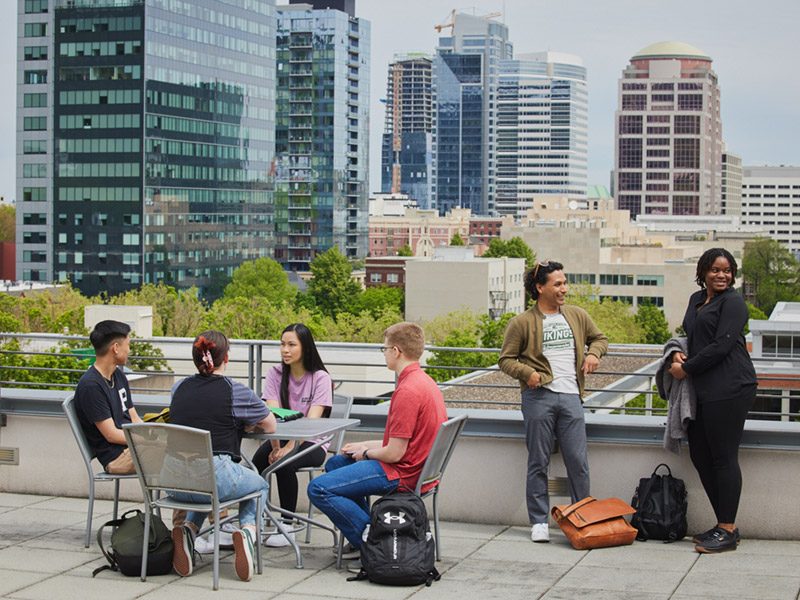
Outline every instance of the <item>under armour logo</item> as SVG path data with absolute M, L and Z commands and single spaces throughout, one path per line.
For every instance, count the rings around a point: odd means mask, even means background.
M 393 514 L 387 511 L 384 515 L 384 524 L 390 524 L 394 521 L 397 521 L 398 524 L 402 524 L 406 523 L 405 513 L 401 512 L 396 513 L 398 514 Z

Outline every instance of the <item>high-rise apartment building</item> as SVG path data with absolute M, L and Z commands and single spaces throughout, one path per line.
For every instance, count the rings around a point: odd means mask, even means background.
M 770 237 L 785 245 L 796 257 L 800 258 L 800 167 L 792 166 L 744 166 L 742 177 L 742 223 L 761 226 L 769 230 Z
M 742 157 L 727 151 L 726 145 L 723 143 L 721 174 L 722 179 L 721 188 L 721 204 L 722 214 L 726 215 L 741 216 L 742 212 Z
M 632 218 L 639 214 L 707 215 L 721 214 L 721 183 L 722 141 L 720 111 L 720 91 L 715 73 L 711 68 L 711 57 L 691 45 L 680 42 L 662 42 L 648 46 L 632 57 L 619 82 L 618 109 L 615 114 L 615 160 L 614 189 L 618 208 L 629 210 Z
M 433 62 L 434 116 L 434 176 L 432 191 L 436 209 L 443 215 L 455 208 L 470 208 L 474 214 L 487 214 L 495 212 L 495 183 L 496 159 L 493 148 L 496 140 L 496 122 L 497 90 L 500 62 L 513 57 L 513 46 L 508 40 L 508 26 L 489 18 L 482 18 L 464 14 L 454 14 L 451 37 L 441 37 Z
M 18 61 L 18 276 L 29 280 L 70 280 L 85 294 L 118 293 L 147 282 L 166 282 L 181 287 L 197 286 L 204 293 L 217 277 L 229 275 L 243 261 L 271 255 L 272 242 L 275 74 L 275 0 L 197 0 L 179 3 L 166 0 L 18 0 L 19 26 Z
M 523 217 L 533 205 L 533 196 L 563 196 L 580 201 L 586 201 L 588 173 L 588 95 L 586 70 L 580 57 L 550 51 L 517 55 L 514 59 L 500 62 L 496 104 L 496 190 L 495 207 L 498 214 Z
M 337 245 L 344 255 L 354 258 L 366 256 L 368 243 L 368 152 L 370 23 L 354 16 L 354 1 L 338 2 L 339 8 L 325 8 L 334 4 L 326 0 L 306 3 L 294 2 L 278 9 L 276 131 L 275 258 L 287 270 L 307 271 L 315 255 Z
M 409 54 L 396 57 L 389 65 L 386 104 L 385 124 L 382 142 L 381 189 L 383 193 L 406 194 L 423 209 L 430 208 L 431 203 L 432 131 L 432 97 L 431 80 L 432 62 L 429 56 L 420 54 Z

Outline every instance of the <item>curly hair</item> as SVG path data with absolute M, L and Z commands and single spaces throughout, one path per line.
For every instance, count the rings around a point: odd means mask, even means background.
M 535 284 L 546 285 L 550 273 L 557 271 L 563 271 L 563 265 L 558 262 L 550 260 L 537 263 L 537 264 L 526 272 L 524 280 L 524 285 L 526 292 L 530 295 L 533 300 L 537 300 L 539 296 L 539 292 Z
M 696 277 L 695 281 L 701 288 L 706 289 L 705 276 L 711 269 L 717 258 L 722 257 L 728 261 L 731 271 L 731 278 L 730 287 L 734 286 L 738 268 L 736 261 L 730 252 L 723 248 L 711 248 L 703 253 L 697 264 Z

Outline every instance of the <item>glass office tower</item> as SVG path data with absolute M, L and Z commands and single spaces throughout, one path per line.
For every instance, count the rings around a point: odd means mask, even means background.
M 453 36 L 440 38 L 433 64 L 434 112 L 434 178 L 432 189 L 435 206 L 442 215 L 454 208 L 470 208 L 474 214 L 493 214 L 495 210 L 495 157 L 493 148 L 496 142 L 496 99 L 500 61 L 513 58 L 513 46 L 508 40 L 508 27 L 496 21 L 464 14 L 454 14 Z
M 274 64 L 275 0 L 196 0 L 190 3 L 152 0 L 18 0 L 23 24 L 22 103 L 19 110 L 24 120 L 38 118 L 36 132 L 24 129 L 17 146 L 21 167 L 22 273 L 43 280 L 71 280 L 82 292 L 115 294 L 149 282 L 164 282 L 184 288 L 196 285 L 203 294 L 244 261 L 271 255 L 274 147 Z M 29 229 L 39 232 L 38 241 L 45 246 L 43 268 L 28 267 L 25 239 Z M 28 148 L 40 150 L 31 168 Z M 40 177 L 25 177 L 29 170 Z
M 524 216 L 533 205 L 533 196 L 561 196 L 580 201 L 586 201 L 588 177 L 588 105 L 587 74 L 580 58 L 572 55 L 548 51 L 517 55 L 515 59 L 501 62 L 497 97 L 496 210 L 500 215 Z
M 385 126 L 382 140 L 381 191 L 385 193 L 406 193 L 422 209 L 431 208 L 432 128 L 432 94 L 431 81 L 432 63 L 430 57 L 420 54 L 397 55 L 389 66 L 386 103 Z
M 289 271 L 306 271 L 315 255 L 336 246 L 349 258 L 366 257 L 368 241 L 368 189 L 369 63 L 370 29 L 367 21 L 353 17 L 353 5 L 342 6 L 346 10 L 310 8 L 310 3 L 281 6 L 278 13 L 276 130 L 275 259 Z

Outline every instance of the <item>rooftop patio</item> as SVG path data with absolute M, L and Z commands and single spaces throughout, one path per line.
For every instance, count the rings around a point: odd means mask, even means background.
M 85 550 L 82 544 L 86 499 L 0 493 L 0 598 L 39 600 L 45 598 L 92 600 L 166 599 L 170 600 L 220 598 L 235 590 L 237 598 L 282 599 L 368 598 L 373 599 L 437 598 L 568 599 L 587 597 L 594 600 L 617 599 L 745 598 L 797 600 L 800 595 L 800 542 L 745 539 L 737 551 L 718 555 L 697 555 L 688 539 L 670 545 L 657 542 L 635 542 L 633 546 L 576 552 L 557 529 L 551 529 L 551 544 L 532 544 L 528 528 L 448 522 L 443 524 L 443 560 L 437 564 L 443 578 L 431 587 L 388 588 L 364 582 L 347 582 L 348 572 L 335 570 L 330 534 L 316 530 L 310 545 L 303 545 L 305 569 L 294 569 L 294 556 L 290 549 L 264 549 L 264 573 L 247 583 L 239 581 L 234 574 L 232 554 L 222 555 L 219 592 L 211 591 L 211 557 L 199 558 L 195 573 L 186 579 L 171 575 L 148 578 L 147 582 L 106 570 L 93 579 L 92 570 L 106 563 L 95 544 Z M 111 501 L 97 502 L 94 528 L 111 518 Z M 132 503 L 123 503 L 122 510 L 137 506 Z

